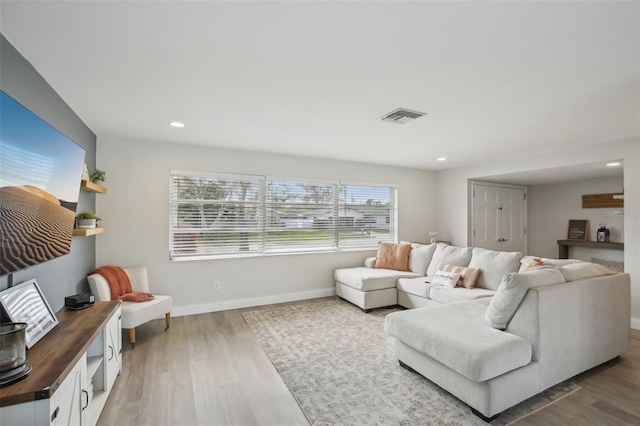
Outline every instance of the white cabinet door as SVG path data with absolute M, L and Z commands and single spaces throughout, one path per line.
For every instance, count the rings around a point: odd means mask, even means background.
M 122 368 L 122 362 L 121 358 L 122 354 L 121 321 L 121 312 L 119 308 L 109 321 L 105 329 L 105 361 L 106 369 L 105 373 L 106 383 L 106 391 L 110 392 L 111 388 L 117 377 L 120 373 Z
M 62 426 L 72 425 L 73 426 L 80 426 L 84 424 L 84 413 L 83 409 L 87 402 L 87 398 L 84 389 L 86 370 L 86 355 L 83 355 L 66 378 L 54 393 L 51 406 L 52 418 L 51 425 Z

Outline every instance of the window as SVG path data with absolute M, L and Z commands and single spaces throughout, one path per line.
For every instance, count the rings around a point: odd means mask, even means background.
M 339 200 L 339 239 L 341 248 L 369 248 L 377 246 L 377 242 L 384 241 L 397 242 L 397 189 L 393 187 L 378 187 L 374 186 L 341 184 Z
M 397 189 L 392 186 L 375 186 L 364 184 L 349 184 L 332 181 L 295 180 L 260 176 L 171 171 L 170 184 L 170 259 L 214 258 L 228 256 L 251 256 L 271 254 L 375 248 L 380 241 L 397 241 Z
M 264 179 L 260 177 L 212 175 L 190 173 L 189 175 L 171 174 L 170 212 L 170 251 L 172 259 L 187 256 L 204 256 L 238 254 L 250 254 L 263 253 L 263 220 L 262 207 L 264 203 Z

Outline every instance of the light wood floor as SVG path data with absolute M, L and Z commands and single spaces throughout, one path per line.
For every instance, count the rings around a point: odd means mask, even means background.
M 98 425 L 283 425 L 309 425 L 308 421 L 294 398 L 246 324 L 241 314 L 242 310 L 229 311 L 173 318 L 170 330 L 164 333 L 164 320 L 153 321 L 138 328 L 136 348 L 131 350 L 126 338 L 123 342 L 123 372 L 117 380 L 99 421 Z M 580 390 L 520 421 L 519 425 L 640 425 L 640 331 L 632 330 L 632 349 L 624 355 L 576 377 L 576 381 L 582 386 Z

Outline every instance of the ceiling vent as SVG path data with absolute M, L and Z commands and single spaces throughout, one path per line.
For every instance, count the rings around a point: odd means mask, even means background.
M 404 124 L 408 122 L 412 121 L 426 114 L 426 113 L 419 112 L 401 108 L 399 108 L 379 118 L 382 122 L 383 121 L 399 124 Z

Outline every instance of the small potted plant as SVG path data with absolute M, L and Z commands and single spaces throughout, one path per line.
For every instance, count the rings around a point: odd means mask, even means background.
M 101 220 L 96 214 L 90 211 L 85 211 L 77 214 L 77 225 L 78 229 L 93 229 L 97 227 L 97 222 Z
M 93 183 L 100 185 L 106 180 L 106 172 L 102 170 L 98 169 L 95 170 L 95 171 L 91 173 L 90 178 L 91 179 Z

